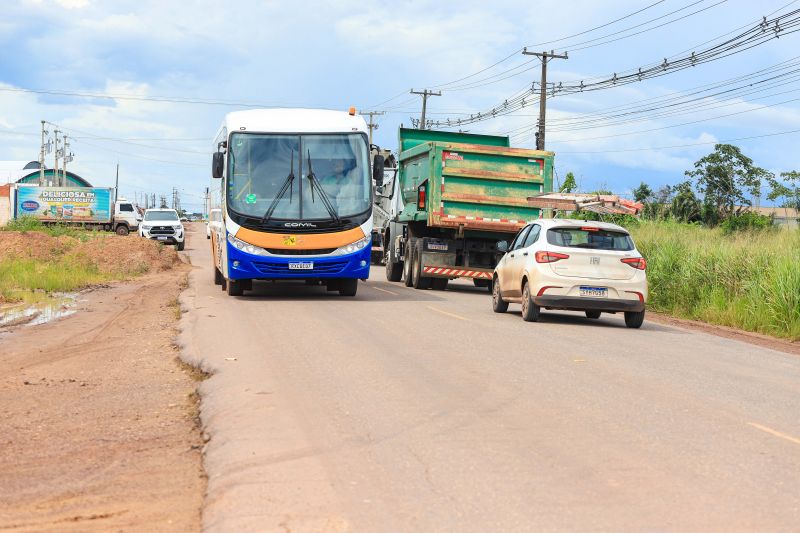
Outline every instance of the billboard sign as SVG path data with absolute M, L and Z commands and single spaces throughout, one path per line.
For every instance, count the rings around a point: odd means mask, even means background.
M 113 199 L 113 189 L 103 188 L 69 187 L 62 188 L 56 187 L 21 186 L 16 189 L 15 217 L 28 216 L 33 216 L 43 221 L 52 222 L 107 222 L 111 220 L 111 203 Z

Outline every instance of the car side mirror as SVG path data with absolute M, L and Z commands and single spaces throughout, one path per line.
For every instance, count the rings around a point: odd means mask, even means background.
M 507 252 L 509 247 L 509 243 L 506 241 L 501 241 L 497 242 L 496 247 L 499 252 L 505 253 Z
M 212 177 L 215 179 L 221 179 L 223 175 L 224 163 L 224 152 L 217 152 L 213 154 L 212 165 Z
M 372 169 L 373 179 L 377 187 L 378 186 L 382 186 L 384 178 L 385 161 L 384 156 L 380 155 L 375 155 L 373 161 L 373 167 Z

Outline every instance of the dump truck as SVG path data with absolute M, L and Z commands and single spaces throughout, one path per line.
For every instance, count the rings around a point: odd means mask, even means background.
M 31 185 L 15 185 L 12 190 L 13 217 L 17 218 L 25 216 L 37 218 L 46 224 L 53 223 L 76 225 L 99 230 L 114 231 L 121 236 L 137 230 L 141 218 L 132 203 L 122 198 L 115 199 L 116 193 L 115 188 L 91 187 L 42 187 Z
M 493 270 L 502 255 L 497 249 L 497 241 L 508 240 L 528 222 L 543 216 L 543 210 L 529 205 L 528 198 L 552 191 L 554 153 L 510 147 L 509 137 L 399 128 L 399 144 L 398 171 L 392 183 L 385 184 L 381 200 L 389 212 L 389 221 L 383 235 L 386 276 L 389 281 L 404 281 L 405 285 L 420 289 L 444 290 L 452 278 L 471 278 L 476 286 L 491 289 Z

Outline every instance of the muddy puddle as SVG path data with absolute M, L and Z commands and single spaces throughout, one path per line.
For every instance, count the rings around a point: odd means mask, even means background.
M 73 293 L 53 294 L 47 299 L 41 302 L 12 304 L 0 306 L 0 328 L 22 325 L 32 326 L 42 324 L 73 314 L 78 300 L 78 295 Z

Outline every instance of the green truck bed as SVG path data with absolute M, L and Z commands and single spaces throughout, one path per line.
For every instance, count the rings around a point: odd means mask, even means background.
M 528 206 L 527 197 L 552 191 L 553 153 L 549 152 L 509 147 L 509 137 L 431 131 L 401 128 L 399 133 L 400 147 L 400 188 L 405 206 L 397 219 L 402 222 L 425 222 L 430 227 L 513 233 L 529 221 L 540 217 L 540 209 Z M 418 204 L 420 187 L 424 191 L 425 205 L 423 210 Z

